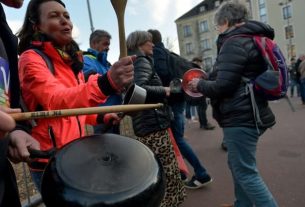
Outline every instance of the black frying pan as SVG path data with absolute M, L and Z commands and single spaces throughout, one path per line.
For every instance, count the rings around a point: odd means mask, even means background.
M 160 164 L 150 149 L 143 144 L 131 138 L 113 134 L 103 134 L 101 135 L 94 135 L 78 139 L 70 143 L 55 153 L 50 160 L 43 174 L 42 187 L 42 198 L 47 207 L 73 207 L 79 206 L 94 207 L 158 207 L 164 195 L 165 181 L 163 175 L 163 170 Z

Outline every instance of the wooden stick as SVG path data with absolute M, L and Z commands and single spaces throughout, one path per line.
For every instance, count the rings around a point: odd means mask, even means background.
M 118 22 L 119 37 L 120 45 L 120 58 L 127 56 L 126 39 L 125 35 L 124 18 L 125 10 L 127 2 L 127 0 L 111 0 L 111 2 L 116 14 Z
M 163 107 L 163 104 L 159 103 L 157 104 L 135 104 L 123 105 L 105 106 L 95 107 L 83 108 L 67 109 L 59 110 L 41 111 L 31 112 L 17 113 L 9 114 L 11 117 L 17 121 L 27 120 L 34 119 L 51 118 L 69 116 L 86 115 L 93 114 L 106 113 L 127 112 L 132 112 L 151 109 L 159 108 Z

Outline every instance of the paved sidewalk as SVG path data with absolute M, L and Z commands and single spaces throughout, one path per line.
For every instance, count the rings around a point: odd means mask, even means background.
M 286 99 L 269 103 L 276 115 L 277 123 L 272 129 L 267 131 L 261 138 L 258 145 L 257 159 L 259 169 L 264 179 L 278 202 L 280 207 L 301 207 L 305 206 L 305 200 L 304 196 L 305 184 L 304 178 L 305 172 L 305 105 L 301 105 L 300 98 L 292 98 L 291 100 L 295 107 L 296 112 L 292 112 Z M 234 199 L 232 179 L 226 163 L 226 152 L 222 151 L 220 147 L 222 139 L 222 131 L 218 126 L 215 130 L 209 131 L 199 129 L 198 123 L 186 124 L 186 136 L 188 141 L 196 152 L 215 181 L 204 188 L 196 190 L 187 190 L 187 199 L 180 207 L 219 207 L 224 203 L 233 203 Z M 211 117 L 210 106 L 207 116 Z M 213 124 L 217 123 L 211 118 L 209 118 Z

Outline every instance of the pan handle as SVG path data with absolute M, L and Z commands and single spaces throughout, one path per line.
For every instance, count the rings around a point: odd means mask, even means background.
M 34 159 L 32 158 L 37 158 L 48 159 L 55 155 L 56 151 L 55 147 L 54 149 L 53 147 L 52 149 L 44 151 L 40 150 L 29 149 L 30 157 L 30 158 Z

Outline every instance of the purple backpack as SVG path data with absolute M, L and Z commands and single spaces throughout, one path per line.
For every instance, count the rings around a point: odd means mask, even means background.
M 256 45 L 265 61 L 265 66 L 266 70 L 255 78 L 251 80 L 246 78 L 243 78 L 244 81 L 253 85 L 253 90 L 257 93 L 261 95 L 268 100 L 277 100 L 286 96 L 286 93 L 289 85 L 288 76 L 288 68 L 286 63 L 285 58 L 278 45 L 272 40 L 266 37 L 246 35 L 241 36 L 252 37 Z
M 258 93 L 262 95 L 268 100 L 276 100 L 285 97 L 289 85 L 288 76 L 288 68 L 283 55 L 278 45 L 272 40 L 268 38 L 259 36 L 254 36 L 253 38 L 256 45 L 260 51 L 265 61 L 266 69 L 264 72 L 251 81 L 253 84 L 254 90 Z

